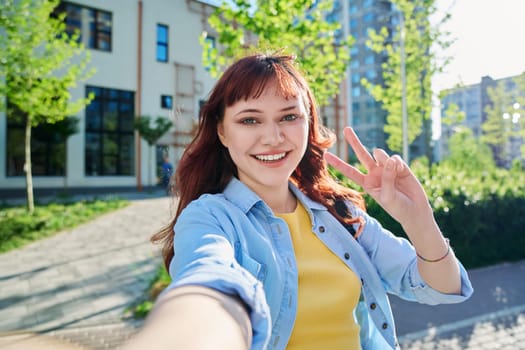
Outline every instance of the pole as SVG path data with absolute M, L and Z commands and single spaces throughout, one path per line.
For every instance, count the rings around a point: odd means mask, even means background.
M 404 15 L 402 11 L 399 11 L 400 15 L 400 50 L 401 72 L 402 103 L 402 146 L 403 150 L 402 155 L 405 162 L 408 163 L 409 161 L 408 134 L 408 123 L 407 108 L 406 75 L 406 64 L 405 41 L 405 30 Z

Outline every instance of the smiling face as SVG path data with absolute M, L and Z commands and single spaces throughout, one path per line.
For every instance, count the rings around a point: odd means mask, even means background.
M 287 99 L 280 92 L 274 82 L 270 82 L 263 93 L 257 98 L 242 99 L 230 106 L 225 108 L 223 120 L 218 124 L 218 134 L 221 142 L 227 149 L 237 169 L 239 179 L 258 194 L 263 194 L 269 190 L 287 190 L 289 177 L 297 167 L 305 152 L 308 141 L 308 115 L 301 93 Z

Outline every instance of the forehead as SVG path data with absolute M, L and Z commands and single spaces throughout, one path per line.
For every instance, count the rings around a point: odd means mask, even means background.
M 250 107 L 254 107 L 260 110 L 269 110 L 295 107 L 304 112 L 306 111 L 306 105 L 303 96 L 298 88 L 293 94 L 288 90 L 284 91 L 279 86 L 277 82 L 269 82 L 259 93 L 239 100 L 226 108 L 231 111 Z

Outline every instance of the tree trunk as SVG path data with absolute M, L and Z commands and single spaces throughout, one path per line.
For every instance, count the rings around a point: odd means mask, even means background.
M 25 133 L 25 160 L 24 169 L 26 176 L 27 203 L 27 208 L 29 213 L 34 213 L 34 202 L 33 189 L 32 176 L 31 153 L 31 117 L 27 116 L 26 120 Z

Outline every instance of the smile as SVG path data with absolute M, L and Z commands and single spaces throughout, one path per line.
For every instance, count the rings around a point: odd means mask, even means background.
M 284 152 L 282 153 L 267 155 L 255 155 L 254 157 L 259 160 L 261 161 L 268 162 L 277 161 L 283 159 L 286 155 L 288 153 Z

